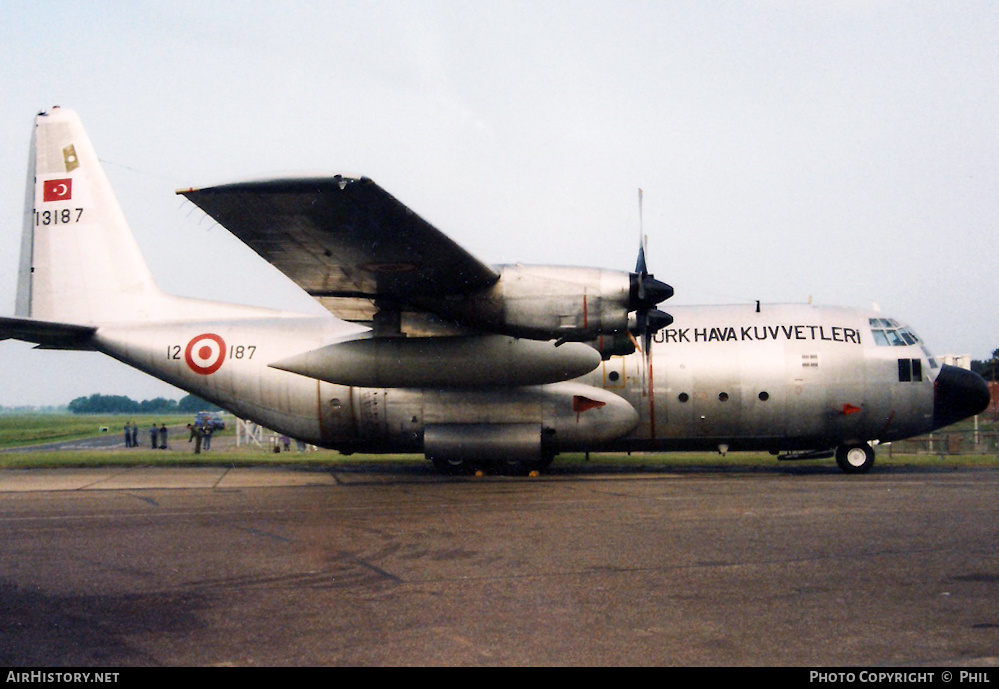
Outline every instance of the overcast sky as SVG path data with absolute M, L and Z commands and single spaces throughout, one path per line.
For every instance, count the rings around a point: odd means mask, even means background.
M 175 193 L 174 189 L 287 173 L 363 173 L 486 262 L 561 263 L 633 270 L 638 242 L 637 190 L 642 187 L 650 269 L 676 289 L 675 303 L 808 302 L 867 307 L 877 301 L 884 313 L 909 323 L 936 352 L 988 357 L 999 344 L 999 308 L 995 294 L 999 204 L 999 2 L 850 1 L 656 2 L 322 2 L 68 2 L 3 0 L 0 14 L 0 313 L 12 315 L 29 137 L 34 113 L 57 104 L 79 112 L 158 281 L 168 292 L 287 308 L 308 308 L 312 302 L 273 269 Z M 62 404 L 91 393 L 180 398 L 184 393 L 97 354 L 46 352 L 10 340 L 0 343 L 0 406 Z

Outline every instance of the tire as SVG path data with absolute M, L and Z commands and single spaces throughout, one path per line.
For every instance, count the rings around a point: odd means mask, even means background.
M 843 472 L 849 474 L 858 474 L 867 473 L 873 465 L 875 460 L 875 451 L 868 443 L 861 444 L 845 445 L 837 448 L 836 453 L 836 460 L 838 465 Z
M 471 473 L 472 467 L 470 463 L 464 460 L 456 459 L 446 459 L 438 457 L 430 457 L 431 462 L 437 471 L 442 474 L 452 476 L 466 475 Z
M 494 469 L 501 475 L 516 476 L 527 476 L 535 472 L 540 473 L 546 470 L 551 464 L 555 457 L 554 453 L 545 452 L 539 457 L 533 457 L 529 459 L 518 458 L 498 461 L 493 464 Z

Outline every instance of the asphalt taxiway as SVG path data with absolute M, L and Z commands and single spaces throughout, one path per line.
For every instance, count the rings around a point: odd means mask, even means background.
M 301 665 L 995 665 L 999 650 L 999 470 L 896 470 L 882 464 L 867 476 L 844 476 L 835 469 L 616 473 L 559 473 L 539 478 L 441 478 L 422 464 L 415 468 L 336 471 L 271 468 L 137 468 L 0 470 L 0 664 L 12 667 L 44 666 Z

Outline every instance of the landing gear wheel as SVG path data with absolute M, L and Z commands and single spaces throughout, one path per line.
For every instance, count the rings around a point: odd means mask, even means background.
M 472 468 L 471 463 L 461 459 L 448 459 L 437 457 L 431 457 L 430 460 L 437 471 L 442 474 L 451 476 L 466 475 L 472 472 Z
M 869 472 L 875 461 L 875 451 L 869 444 L 863 443 L 864 444 L 846 445 L 838 447 L 836 451 L 836 460 L 838 465 L 843 472 L 849 474 L 857 474 Z
M 496 460 L 489 462 L 487 466 L 493 473 L 504 476 L 525 476 L 529 471 L 529 461 L 521 459 L 506 459 L 502 460 Z
M 541 456 L 528 459 L 522 458 L 510 458 L 498 461 L 493 464 L 496 471 L 501 475 L 514 476 L 526 476 L 534 474 L 539 474 L 550 466 L 554 458 L 554 453 L 545 453 Z

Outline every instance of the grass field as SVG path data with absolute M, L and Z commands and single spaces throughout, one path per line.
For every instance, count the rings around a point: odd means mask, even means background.
M 0 414 L 0 450 L 10 448 L 97 437 L 110 434 L 121 436 L 124 425 L 129 422 L 135 422 L 144 433 L 151 425 L 164 423 L 169 426 L 184 425 L 191 422 L 193 416 L 189 414 L 157 415 L 84 415 L 39 413 L 37 414 Z
M 271 446 L 236 446 L 233 423 L 216 435 L 211 452 L 193 453 L 193 446 L 177 431 L 172 434 L 169 451 L 146 449 L 142 442 L 148 428 L 154 423 L 183 428 L 191 419 L 190 415 L 165 415 L 103 416 L 47 414 L 0 414 L 0 469 L 21 468 L 111 466 L 241 466 L 286 465 L 329 468 L 368 465 L 425 463 L 422 455 L 344 455 L 328 450 L 297 452 L 293 443 L 291 452 L 274 453 Z M 630 455 L 618 453 L 597 454 L 569 453 L 559 455 L 553 465 L 553 469 L 585 466 L 604 469 L 659 470 L 694 468 L 773 467 L 779 465 L 836 465 L 833 459 L 802 462 L 781 462 L 767 453 L 731 453 L 725 456 L 703 453 L 637 453 Z M 996 453 L 947 455 L 937 454 L 897 454 L 882 446 L 878 452 L 878 464 L 887 466 L 999 468 L 999 457 Z M 122 428 L 129 420 L 137 423 L 141 431 L 140 447 L 135 449 L 79 450 L 31 450 L 32 446 L 112 435 L 120 437 Z

